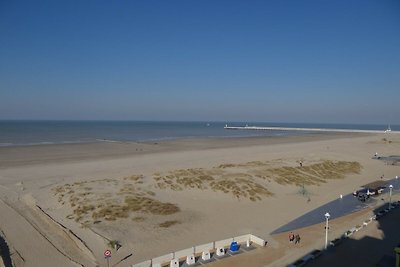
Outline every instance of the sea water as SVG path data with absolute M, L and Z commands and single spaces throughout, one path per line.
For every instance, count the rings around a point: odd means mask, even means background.
M 389 126 L 385 125 L 367 125 L 333 124 L 291 123 L 243 122 L 168 122 L 146 121 L 0 121 L 0 146 L 12 146 L 69 143 L 84 143 L 106 141 L 129 142 L 137 142 L 174 139 L 191 138 L 221 138 L 236 137 L 269 136 L 301 134 L 310 134 L 306 132 L 280 131 L 229 130 L 224 129 L 224 125 L 233 126 L 265 126 L 311 128 L 323 128 L 377 130 L 384 130 Z M 400 130 L 400 126 L 392 125 L 391 130 Z

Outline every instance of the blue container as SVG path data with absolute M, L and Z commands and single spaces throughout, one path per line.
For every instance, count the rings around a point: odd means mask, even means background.
M 237 252 L 239 250 L 239 246 L 237 242 L 235 241 L 233 241 L 230 246 L 230 251 L 235 252 Z

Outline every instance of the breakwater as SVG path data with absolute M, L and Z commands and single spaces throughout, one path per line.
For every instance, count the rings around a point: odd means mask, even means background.
M 296 131 L 317 132 L 332 132 L 353 133 L 382 133 L 399 134 L 400 132 L 400 131 L 393 131 L 388 129 L 386 130 L 372 130 L 350 129 L 345 129 L 323 128 L 307 128 L 285 127 L 267 127 L 251 126 L 245 125 L 247 126 L 231 126 L 225 125 L 224 129 L 229 130 L 249 130 L 280 131 Z

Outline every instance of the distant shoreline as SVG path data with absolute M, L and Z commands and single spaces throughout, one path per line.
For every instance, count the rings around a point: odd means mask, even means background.
M 201 140 L 214 140 L 235 139 L 258 138 L 283 137 L 288 136 L 297 136 L 323 134 L 335 134 L 334 132 L 316 133 L 317 132 L 307 133 L 293 132 L 289 134 L 287 133 L 279 133 L 271 135 L 239 135 L 231 136 L 227 135 L 225 136 L 198 136 L 176 137 L 166 137 L 154 138 L 139 140 L 124 140 L 102 139 L 98 139 L 83 141 L 70 141 L 48 142 L 24 143 L 0 143 L 0 148 L 11 147 L 34 147 L 38 146 L 71 145 L 77 145 L 107 143 L 132 144 L 136 144 L 141 143 L 145 144 L 148 143 L 169 142 Z M 352 133 L 350 132 L 343 132 L 346 133 Z
M 258 146 L 261 144 L 267 144 L 271 145 L 278 144 L 309 142 L 354 137 L 368 136 L 370 134 L 350 133 L 311 133 L 309 134 L 294 135 L 259 136 L 245 137 L 185 138 L 170 140 L 166 140 L 139 142 L 104 142 L 70 143 L 22 146 L 6 146 L 0 147 L 0 168 L 16 167 L 17 166 L 47 163 L 74 162 L 84 160 L 122 158 L 162 152 L 167 153 L 171 152 L 213 149 L 237 147 L 245 147 Z
M 248 125 L 256 125 L 261 129 L 268 127 L 272 128 L 276 131 L 254 131 L 255 127 L 244 127 L 242 131 L 229 131 L 223 128 L 227 124 L 234 127 L 246 125 L 246 122 L 174 122 L 140 121 L 0 121 L 0 147 L 29 146 L 54 145 L 57 144 L 78 144 L 104 142 L 115 142 L 128 143 L 159 142 L 203 138 L 205 139 L 241 137 L 293 135 L 300 135 L 309 134 L 309 129 L 317 128 L 326 129 L 330 132 L 330 129 L 343 129 L 347 132 L 356 129 L 363 131 L 376 131 L 380 132 L 388 128 L 388 125 L 339 124 L 307 123 L 262 123 L 254 122 Z M 393 132 L 400 130 L 400 126 L 391 125 Z M 288 131 L 289 127 L 291 129 L 303 129 L 306 131 Z

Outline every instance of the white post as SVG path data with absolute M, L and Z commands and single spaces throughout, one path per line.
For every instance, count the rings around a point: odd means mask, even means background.
M 330 216 L 331 215 L 327 212 L 325 215 L 326 221 L 326 225 L 325 229 L 326 227 L 325 235 L 326 233 L 325 238 L 325 249 L 327 249 L 328 245 L 328 233 L 329 223 L 328 223 Z
M 390 196 L 389 201 L 389 209 L 391 209 L 391 201 L 392 193 L 393 185 L 389 185 L 389 191 L 390 189 L 389 195 L 390 193 L 389 198 Z

